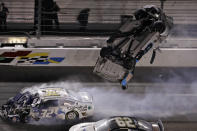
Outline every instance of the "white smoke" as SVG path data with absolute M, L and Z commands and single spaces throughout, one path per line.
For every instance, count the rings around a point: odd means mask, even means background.
M 147 87 L 146 88 L 145 92 L 141 94 L 129 93 L 122 91 L 121 90 L 116 88 L 106 89 L 97 88 L 97 87 L 88 90 L 94 95 L 95 105 L 95 114 L 97 113 L 104 116 L 125 115 L 136 116 L 152 118 L 157 118 L 155 119 L 161 118 L 172 117 L 178 115 L 186 115 L 187 113 L 191 113 L 195 111 L 197 105 L 195 97 L 187 96 L 187 94 L 183 94 L 183 92 L 179 92 L 179 94 L 172 94 L 168 91 L 176 92 L 175 90 L 181 88 L 166 88 L 168 87 L 163 88 L 159 86 L 157 87 L 151 88 Z M 160 90 L 155 91 L 155 89 L 153 88 L 160 88 Z M 141 87 L 136 87 L 139 88 Z
M 93 96 L 95 108 L 95 112 L 93 118 L 100 119 L 112 116 L 123 115 L 136 116 L 149 119 L 166 119 L 169 117 L 173 117 L 179 115 L 186 115 L 192 113 L 196 111 L 197 104 L 196 99 L 196 83 L 190 85 L 186 84 L 178 84 L 166 83 L 162 84 L 158 83 L 159 84 L 154 84 L 142 85 L 145 87 L 140 87 L 140 84 L 136 85 L 135 84 L 131 84 L 129 89 L 124 91 L 120 88 L 118 82 L 117 84 L 99 83 L 81 83 L 71 82 L 61 82 L 45 84 L 37 85 L 33 87 L 41 87 L 39 86 L 47 87 L 45 86 L 61 87 L 69 89 L 84 91 L 88 92 Z

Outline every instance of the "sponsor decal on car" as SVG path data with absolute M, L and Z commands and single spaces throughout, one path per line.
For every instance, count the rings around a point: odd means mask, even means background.
M 55 96 L 60 96 L 60 94 L 55 90 L 46 90 L 44 96 L 44 97 Z
M 67 106 L 67 109 L 70 110 L 79 110 L 81 112 L 86 112 L 88 110 L 88 106 L 86 104 L 85 106 L 79 105 L 76 105 L 72 106 Z

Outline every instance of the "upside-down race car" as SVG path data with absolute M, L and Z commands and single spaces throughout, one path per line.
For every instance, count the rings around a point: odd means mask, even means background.
M 0 111 L 0 114 L 1 118 L 15 122 L 28 122 L 31 120 L 35 120 L 37 121 L 43 119 L 58 119 L 65 120 L 69 121 L 87 117 L 93 115 L 94 105 L 93 107 L 92 100 L 92 96 L 91 96 L 86 92 L 77 92 L 63 88 L 57 87 L 46 87 L 42 88 L 26 88 L 24 89 L 18 94 L 16 96 L 9 99 L 6 104 L 2 105 L 2 107 Z
M 98 59 L 93 72 L 102 77 L 110 81 L 120 82 L 123 89 L 127 89 L 127 83 L 133 76 L 136 63 L 149 51 L 153 48 L 153 54 L 150 63 L 152 64 L 154 60 L 156 54 L 156 50 L 158 49 L 160 43 L 168 36 L 169 32 L 173 25 L 173 19 L 170 17 L 165 15 L 163 11 L 159 8 L 153 5 L 148 5 L 141 9 L 137 10 L 134 14 L 134 18 L 130 18 L 121 26 L 119 30 L 110 37 L 107 41 L 107 47 L 103 47 L 100 52 L 100 56 Z
M 125 116 L 119 116 L 117 117 L 113 117 L 106 119 L 101 120 L 97 122 L 85 123 L 78 124 L 71 127 L 69 131 L 164 131 L 164 128 L 162 123 L 160 120 L 157 122 L 148 122 L 137 118 Z

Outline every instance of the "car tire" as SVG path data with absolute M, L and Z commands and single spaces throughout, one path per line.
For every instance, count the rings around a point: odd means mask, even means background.
M 153 31 L 158 31 L 156 32 L 163 33 L 164 32 L 166 28 L 165 24 L 161 21 L 158 21 L 154 22 L 154 23 L 152 27 Z
M 112 49 L 111 47 L 103 47 L 100 52 L 100 56 L 103 58 L 111 55 Z
M 67 121 L 68 120 L 74 120 L 78 119 L 79 116 L 77 112 L 75 111 L 71 111 L 67 113 L 65 117 Z

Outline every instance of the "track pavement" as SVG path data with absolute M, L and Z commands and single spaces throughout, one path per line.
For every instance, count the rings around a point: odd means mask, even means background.
M 168 84 L 154 83 L 150 84 L 131 83 L 130 88 L 126 91 L 122 91 L 119 87 L 119 83 L 105 83 L 101 82 L 95 83 L 80 83 L 68 82 L 61 81 L 63 82 L 58 82 L 50 83 L 47 85 L 58 86 L 62 86 L 75 89 L 80 89 L 88 91 L 94 95 L 95 107 L 99 109 L 95 109 L 95 116 L 87 121 L 95 121 L 103 118 L 109 115 L 109 111 L 112 115 L 116 115 L 119 113 L 124 115 L 129 111 L 131 115 L 134 115 L 142 117 L 146 119 L 155 120 L 159 118 L 163 121 L 166 131 L 196 131 L 197 127 L 197 103 L 196 101 L 197 97 L 197 93 L 195 90 L 195 84 L 191 85 L 185 84 Z M 52 131 L 58 131 L 69 130 L 63 124 L 58 123 L 58 125 L 44 124 L 39 125 L 39 124 L 32 125 L 26 124 L 14 124 L 0 120 L 0 127 L 1 131 L 36 131 L 34 130 L 41 131 L 49 130 Z M 0 104 L 3 104 L 9 97 L 13 96 L 23 88 L 26 87 L 39 86 L 43 86 L 44 83 L 32 83 L 28 82 L 24 83 L 18 82 L 0 82 Z M 106 104 L 101 97 L 105 97 L 106 102 L 112 101 L 108 105 L 104 107 L 105 104 Z M 115 103 L 118 103 L 126 109 L 122 109 Z M 98 107 L 102 105 L 103 107 Z M 46 86 L 45 82 L 44 86 Z

